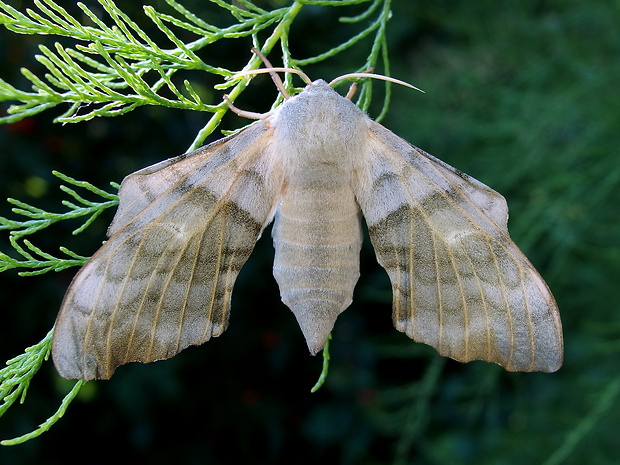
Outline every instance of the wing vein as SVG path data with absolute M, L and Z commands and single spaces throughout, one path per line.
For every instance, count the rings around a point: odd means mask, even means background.
M 112 311 L 109 320 L 109 324 L 107 329 L 106 340 L 105 372 L 108 372 L 110 368 L 112 340 L 113 331 L 120 306 L 120 303 L 127 290 L 127 284 L 132 274 L 132 272 L 136 265 L 136 258 L 139 254 L 140 250 L 142 249 L 143 241 L 141 240 L 136 250 L 131 259 L 130 265 L 122 281 L 122 283 Z M 106 273 L 108 271 L 111 261 L 109 261 L 106 266 Z M 102 285 L 107 282 L 106 278 L 101 280 Z M 124 245 L 125 241 L 114 248 L 117 249 L 122 245 Z M 133 237 L 138 233 L 136 232 L 130 236 Z
M 490 327 L 490 321 L 487 301 L 484 296 L 484 292 L 482 287 L 481 280 L 474 265 L 473 261 L 470 254 L 466 254 L 467 259 L 472 273 L 475 277 L 479 295 L 482 306 L 485 324 L 486 353 L 488 358 L 492 352 L 491 334 Z M 463 241 L 462 237 L 459 239 L 465 250 L 465 244 Z

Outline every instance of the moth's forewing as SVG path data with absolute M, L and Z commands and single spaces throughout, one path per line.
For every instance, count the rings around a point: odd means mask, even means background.
M 545 282 L 508 235 L 507 225 L 508 211 L 503 197 L 483 184 L 411 145 L 374 122 L 369 132 L 368 169 L 363 173 L 366 189 L 357 194 L 378 259 L 390 277 L 394 294 L 393 317 L 396 328 L 415 340 L 432 345 L 441 354 L 463 362 L 478 359 L 499 363 L 509 371 L 556 371 L 562 363 L 563 349 L 562 331 L 557 305 Z
M 233 285 L 239 271 L 251 252 L 260 233 L 273 216 L 277 189 L 277 173 L 271 173 L 270 158 L 264 155 L 269 149 L 269 130 L 260 122 L 233 137 L 202 148 L 191 154 L 167 161 L 128 176 L 121 185 L 119 210 L 109 230 L 110 238 L 77 274 L 66 294 L 56 322 L 52 353 L 56 367 L 63 377 L 80 379 L 109 378 L 118 365 L 132 361 L 148 362 L 171 357 L 187 346 L 201 343 L 223 332 L 227 324 Z

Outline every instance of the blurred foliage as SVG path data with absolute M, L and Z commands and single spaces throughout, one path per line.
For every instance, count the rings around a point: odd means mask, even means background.
M 565 331 L 565 366 L 556 374 L 514 374 L 482 362 L 458 364 L 393 330 L 390 319 L 391 294 L 386 274 L 377 265 L 368 242 L 362 252 L 362 273 L 352 306 L 338 319 L 330 346 L 331 362 L 326 384 L 314 395 L 309 392 L 321 370 L 321 357 L 310 357 L 294 318 L 282 303 L 271 273 L 273 251 L 267 230 L 236 283 L 230 327 L 222 336 L 162 363 L 122 366 L 109 382 L 87 383 L 62 419 L 46 434 L 21 446 L 0 449 L 0 464 L 44 464 L 100 463 L 121 459 L 149 463 L 219 463 L 464 464 L 611 464 L 619 461 L 620 376 L 617 363 L 620 331 L 617 277 L 620 272 L 620 168 L 617 155 L 620 97 L 614 78 L 620 74 L 620 5 L 611 1 L 545 0 L 456 2 L 452 0 L 394 0 L 387 35 L 393 75 L 422 88 L 426 95 L 400 88 L 382 123 L 404 138 L 505 194 L 511 209 L 510 232 L 548 282 L 559 303 Z M 0 129 L 0 193 L 53 211 L 61 202 L 53 169 L 102 187 L 139 168 L 183 152 L 206 122 L 204 113 L 145 107 L 118 118 L 96 119 L 67 127 L 52 123 L 46 112 Z M 73 272 L 68 271 L 19 279 L 13 272 L 2 273 L 0 360 L 7 360 L 39 340 L 48 332 Z M 361 7 L 328 8 L 318 5 L 304 8 L 289 39 L 295 56 L 311 56 L 342 42 L 352 29 L 337 21 L 338 16 L 359 14 Z M 0 422 L 0 438 L 13 437 L 33 429 L 54 411 L 72 384 L 60 379 L 47 362 L 30 390 L 27 404 L 12 409 Z M 27 87 L 19 67 L 38 68 L 33 56 L 41 37 L 16 35 L 3 30 L 0 34 L 0 77 L 18 88 Z M 112 215 L 102 214 L 82 235 L 70 236 L 78 224 L 57 224 L 36 243 L 47 252 L 62 246 L 89 256 L 100 244 Z M 307 75 L 329 79 L 357 68 L 366 58 L 367 50 L 358 46 L 325 63 L 303 66 Z M 203 58 L 206 62 L 233 69 L 247 58 L 248 43 L 226 43 Z M 237 106 L 254 111 L 266 111 L 274 88 L 257 78 Z M 127 2 L 122 9 L 150 33 L 139 3 Z M 213 14 L 204 2 L 185 0 L 187 8 L 205 17 Z M 287 2 L 262 0 L 254 3 L 270 8 Z M 10 205 L 0 201 L 0 216 L 10 216 Z M 224 127 L 236 128 L 243 123 L 231 116 Z M 92 455 L 78 457 L 74 451 L 77 444 Z M 0 251 L 11 246 L 1 237 Z

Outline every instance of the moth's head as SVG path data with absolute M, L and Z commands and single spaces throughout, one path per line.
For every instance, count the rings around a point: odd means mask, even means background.
M 319 88 L 323 87 L 323 88 L 327 87 L 331 88 L 331 87 L 325 80 L 321 79 L 318 79 L 310 83 L 305 87 L 308 88 Z
M 309 96 L 321 96 L 332 95 L 336 92 L 333 87 L 328 84 L 324 79 L 318 79 L 314 81 L 306 85 L 306 86 L 301 93 L 296 95 L 295 97 L 304 95 Z
M 269 73 L 283 97 L 287 100 L 291 98 L 282 81 L 277 73 L 280 72 L 295 74 L 301 77 L 307 85 L 304 90 L 334 88 L 336 84 L 344 80 L 353 80 L 371 78 L 383 80 L 406 86 L 424 92 L 419 89 L 406 82 L 387 76 L 372 73 L 373 67 L 364 72 L 349 73 L 336 78 L 329 83 L 321 79 L 313 81 L 302 71 L 298 69 L 281 67 L 274 67 L 263 53 L 256 48 L 252 48 L 252 52 L 259 57 L 261 61 L 265 64 L 265 68 L 250 70 L 246 70 L 236 74 L 233 78 L 258 74 Z M 354 82 L 346 97 L 350 99 L 355 92 L 356 86 L 356 82 Z
M 303 91 L 320 92 L 334 92 L 334 87 L 339 83 L 345 80 L 353 81 L 351 88 L 346 98 L 351 98 L 355 91 L 357 80 L 361 79 L 370 78 L 382 80 L 406 86 L 422 92 L 420 89 L 408 83 L 391 77 L 367 72 L 345 74 L 334 79 L 328 83 L 324 80 L 320 79 L 313 81 L 304 73 L 300 70 L 292 68 L 272 67 L 263 56 L 263 60 L 269 67 L 258 69 L 244 71 L 233 76 L 234 78 L 259 74 L 269 73 L 283 97 L 288 101 L 291 97 L 277 73 L 284 72 L 299 75 L 307 84 Z
M 321 140 L 325 139 L 326 128 L 329 128 L 329 132 L 342 136 L 347 132 L 346 128 L 358 124 L 362 125 L 366 117 L 362 111 L 349 99 L 344 97 L 333 89 L 326 81 L 319 79 L 308 84 L 302 91 L 287 99 L 277 110 L 274 115 L 278 120 L 277 125 L 290 127 L 292 131 L 301 134 L 310 132 L 304 140 Z
M 413 86 L 397 79 L 368 72 L 344 74 L 328 83 L 324 80 L 320 79 L 313 81 L 302 71 L 291 68 L 272 67 L 265 57 L 261 56 L 267 67 L 261 69 L 247 70 L 237 74 L 233 78 L 249 77 L 250 75 L 269 73 L 285 101 L 284 104 L 265 114 L 249 112 L 237 109 L 225 94 L 224 99 L 230 109 L 239 115 L 250 118 L 266 120 L 272 118 L 287 119 L 288 124 L 280 123 L 281 126 L 289 126 L 293 129 L 301 127 L 302 121 L 307 125 L 312 122 L 320 122 L 328 126 L 338 127 L 338 124 L 332 126 L 332 121 L 339 122 L 343 119 L 353 120 L 357 119 L 361 124 L 366 115 L 358 109 L 352 101 L 353 96 L 356 92 L 359 79 L 372 78 L 393 82 L 419 90 Z M 303 90 L 292 97 L 277 73 L 284 72 L 298 75 L 306 82 L 306 86 Z M 334 90 L 335 86 L 345 80 L 354 81 L 345 97 Z

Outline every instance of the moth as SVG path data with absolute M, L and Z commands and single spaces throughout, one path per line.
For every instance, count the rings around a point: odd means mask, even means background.
M 265 227 L 274 221 L 272 233 L 275 252 L 273 271 L 284 303 L 293 311 L 312 355 L 322 350 L 339 314 L 350 305 L 358 276 L 363 214 L 378 262 L 388 272 L 393 292 L 393 324 L 412 339 L 432 346 L 442 355 L 464 362 L 479 359 L 497 363 L 510 371 L 557 371 L 563 360 L 563 337 L 557 305 L 546 283 L 511 239 L 507 229 L 508 212 L 505 199 L 489 187 L 414 146 L 372 120 L 353 103 L 322 80 L 309 81 L 304 89 L 242 131 L 191 152 L 129 174 L 121 183 L 119 208 L 108 231 L 109 239 L 79 271 L 69 287 L 56 320 L 52 350 L 55 366 L 62 377 L 79 379 L 110 378 L 117 366 L 132 361 L 148 362 L 169 358 L 191 345 L 197 345 L 222 334 L 228 323 L 234 281 Z

